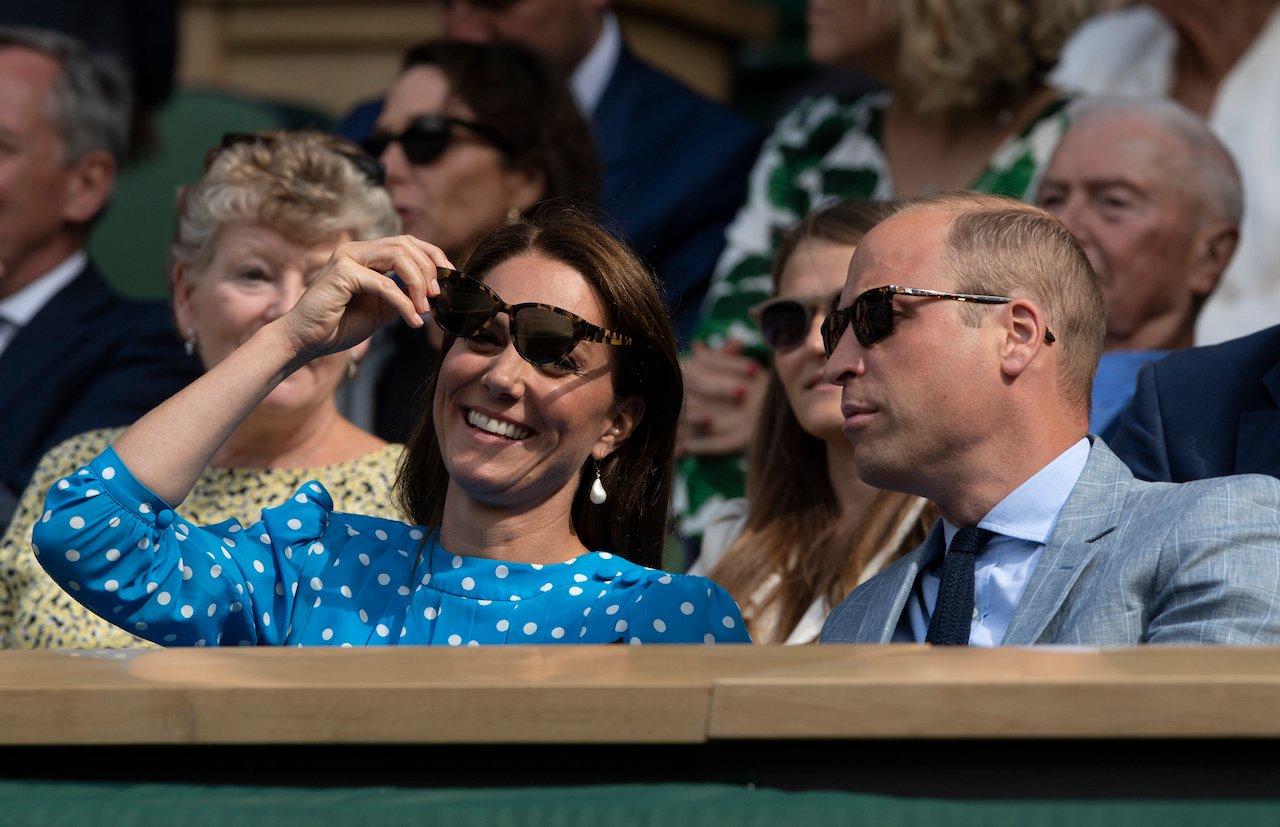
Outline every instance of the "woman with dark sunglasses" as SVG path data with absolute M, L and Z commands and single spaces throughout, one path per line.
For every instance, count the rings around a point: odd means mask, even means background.
M 364 142 L 365 150 L 385 164 L 387 187 L 406 234 L 433 241 L 455 261 L 466 261 L 479 239 L 548 199 L 568 199 L 593 212 L 599 200 L 599 164 L 588 124 L 580 114 L 564 81 L 534 53 L 516 44 L 427 41 L 406 51 L 400 73 L 392 83 L 372 135 Z M 440 348 L 440 337 L 434 325 L 417 331 L 405 327 L 389 328 L 374 339 L 367 370 L 348 390 L 343 407 L 359 422 L 388 440 L 403 441 L 409 432 L 414 399 L 428 377 L 434 360 L 423 355 Z
M 41 563 L 78 601 L 153 641 L 178 645 L 295 644 L 309 645 L 724 642 L 749 640 L 737 608 L 726 592 L 703 578 L 658 571 L 665 535 L 681 382 L 672 328 L 652 277 L 628 249 L 584 215 L 573 211 L 502 227 L 478 246 L 461 276 L 441 248 L 408 236 L 341 245 L 292 311 L 260 329 L 204 377 L 142 419 L 88 466 L 53 486 L 34 539 Z M 200 528 L 174 512 L 204 464 L 257 400 L 313 360 L 354 346 L 396 315 L 415 329 L 434 322 L 448 334 L 397 481 L 397 499 L 415 525 L 336 511 L 322 483 L 309 481 L 250 527 L 234 522 Z
M 772 268 L 775 297 L 753 307 L 751 313 L 773 355 L 763 410 L 747 450 L 747 497 L 727 500 L 712 512 L 699 557 L 689 572 L 709 576 L 737 599 L 754 641 L 765 643 L 808 643 L 816 641 L 827 614 L 852 588 L 922 542 L 937 513 L 933 507 L 918 497 L 876 489 L 858 480 L 851 445 L 841 430 L 840 389 L 822 380 L 825 357 L 819 326 L 842 288 L 854 247 L 881 216 L 878 204 L 844 200 L 810 215 L 782 239 Z

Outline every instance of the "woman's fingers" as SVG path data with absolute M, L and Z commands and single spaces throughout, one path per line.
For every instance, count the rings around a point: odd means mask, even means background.
M 754 359 L 734 353 L 695 347 L 694 351 L 684 359 L 682 365 L 685 381 L 687 398 L 710 404 L 733 404 L 739 402 L 763 377 L 763 367 Z
M 423 326 L 422 314 L 428 311 L 430 298 L 438 294 L 436 267 L 449 265 L 448 257 L 437 247 L 408 235 L 339 244 L 326 266 L 289 314 L 288 326 L 300 350 L 316 354 L 334 352 L 351 346 L 368 337 L 394 314 L 400 315 L 411 327 Z
M 416 277 L 409 280 L 402 278 L 420 315 L 429 312 L 431 299 L 438 294 L 437 267 L 454 268 L 446 255 L 437 247 L 412 236 L 401 236 L 404 242 L 400 258 L 413 263 L 409 270 Z M 406 266 L 398 262 L 397 267 Z M 397 273 L 405 272 L 398 269 Z
M 427 313 L 430 307 L 430 299 L 438 294 L 437 267 L 453 268 L 446 254 L 437 246 L 408 235 L 402 235 L 365 242 L 351 242 L 341 251 L 356 264 L 382 274 L 394 274 L 419 315 Z

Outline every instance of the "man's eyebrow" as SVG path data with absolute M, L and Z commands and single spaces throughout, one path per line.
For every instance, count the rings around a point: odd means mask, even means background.
M 1093 189 L 1100 189 L 1114 187 L 1118 187 L 1135 191 L 1139 191 L 1143 188 L 1131 179 L 1113 176 L 1105 177 L 1086 177 L 1083 182 L 1086 187 Z

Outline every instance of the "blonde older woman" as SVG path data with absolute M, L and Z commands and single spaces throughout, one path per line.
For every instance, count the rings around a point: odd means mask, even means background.
M 220 363 L 245 340 L 292 308 L 340 242 L 385 236 L 398 230 L 398 220 L 381 180 L 380 165 L 348 143 L 315 133 L 267 133 L 259 135 L 230 135 L 211 153 L 202 180 L 179 195 L 171 271 L 176 321 L 189 349 L 198 353 L 207 370 Z M 322 479 L 341 508 L 394 518 L 400 516 L 389 495 L 403 446 L 388 444 L 339 415 L 334 396 L 339 383 L 358 366 L 358 349 L 316 360 L 297 371 L 262 399 L 225 441 L 195 482 L 183 508 L 197 523 L 253 522 L 264 505 L 277 501 L 305 480 Z M 31 553 L 31 532 L 41 513 L 41 502 L 53 482 L 87 463 L 120 435 L 119 429 L 77 435 L 51 451 L 43 459 L 0 546 L 0 646 L 11 648 L 54 647 L 116 647 L 141 645 L 143 641 L 89 613 L 47 577 Z

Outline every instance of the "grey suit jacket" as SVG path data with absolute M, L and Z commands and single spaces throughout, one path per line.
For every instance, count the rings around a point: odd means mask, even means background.
M 1233 476 L 1179 484 L 1138 481 L 1098 437 L 1091 437 L 1092 449 L 1084 471 L 1068 499 L 1007 629 L 1003 645 L 1053 644 L 1097 646 L 1146 644 L 1280 644 L 1280 480 L 1262 475 Z M 920 571 L 943 551 L 942 527 L 939 521 L 924 544 L 852 592 L 828 617 L 820 639 L 824 643 L 890 643 Z

